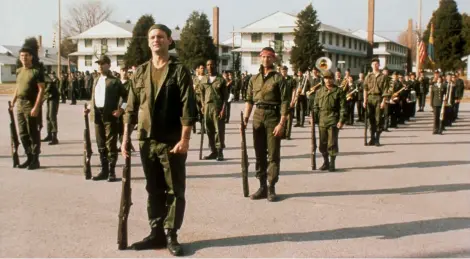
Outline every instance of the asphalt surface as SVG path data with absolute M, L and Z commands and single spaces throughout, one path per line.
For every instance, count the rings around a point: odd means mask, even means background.
M 348 126 L 340 132 L 340 153 L 337 159 L 338 172 L 326 173 L 310 170 L 310 127 L 294 128 L 293 140 L 282 142 L 281 177 L 276 189 L 281 201 L 272 204 L 264 200 L 252 201 L 242 195 L 240 156 L 239 115 L 243 104 L 233 104 L 231 122 L 227 126 L 225 162 L 198 161 L 199 135 L 193 135 L 187 162 L 187 207 L 183 226 L 178 235 L 187 256 L 200 257 L 470 257 L 470 104 L 462 104 L 459 121 L 443 135 L 432 135 L 431 114 L 428 106 L 406 125 L 383 134 L 381 141 L 382 147 L 363 147 L 363 124 Z M 35 171 L 12 169 L 6 96 L 0 96 L 0 118 L 4 125 L 0 129 L 0 221 L 0 257 L 171 257 L 166 249 L 153 251 L 118 251 L 116 242 L 121 183 L 94 182 L 85 180 L 82 173 L 83 131 L 82 101 L 75 106 L 61 105 L 59 109 L 59 146 L 43 145 L 40 159 L 42 168 Z M 147 221 L 145 183 L 138 152 L 135 152 L 132 163 L 132 196 L 133 204 L 129 218 L 129 244 L 140 240 L 150 232 Z M 254 176 L 254 153 L 250 128 L 247 137 L 250 161 L 250 193 L 256 191 L 258 184 Z M 93 144 L 92 172 L 97 175 L 99 161 L 95 141 Z M 123 159 L 119 158 L 118 177 L 121 177 Z M 321 155 L 317 153 L 317 165 L 321 165 Z M 205 143 L 205 155 L 209 151 Z

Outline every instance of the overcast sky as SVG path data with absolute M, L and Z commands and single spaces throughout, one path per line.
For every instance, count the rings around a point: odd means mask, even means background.
M 220 40 L 222 41 L 231 36 L 232 29 L 240 28 L 277 11 L 283 11 L 295 14 L 304 8 L 310 1 L 305 0 L 167 0 L 100 0 L 106 4 L 112 6 L 114 10 L 111 20 L 124 22 L 128 18 L 134 23 L 142 14 L 152 14 L 158 23 L 163 23 L 173 28 L 177 25 L 183 27 L 186 20 L 193 10 L 201 11 L 207 14 L 212 22 L 212 8 L 217 5 L 220 9 Z M 21 45 L 26 37 L 42 35 L 44 46 L 52 46 L 54 27 L 58 20 L 58 0 L 0 0 L 0 45 Z M 367 29 L 367 0 L 312 0 L 314 7 L 317 11 L 321 22 L 348 30 Z M 410 18 L 417 22 L 418 18 L 418 0 L 376 0 L 376 13 L 375 26 L 376 34 L 395 40 L 397 39 L 399 33 L 407 28 L 407 22 Z M 422 20 L 424 28 L 440 0 L 422 0 L 423 4 Z M 470 0 L 456 0 L 460 12 L 470 13 Z M 67 16 L 67 6 L 81 0 L 62 0 L 62 15 Z

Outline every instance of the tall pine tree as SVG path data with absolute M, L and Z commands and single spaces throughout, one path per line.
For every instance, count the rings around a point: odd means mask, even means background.
M 151 51 L 148 45 L 148 31 L 151 26 L 155 24 L 155 21 L 152 15 L 144 15 L 139 18 L 133 30 L 133 36 L 130 43 L 124 56 L 124 62 L 126 67 L 138 66 L 151 59 L 152 56 Z
M 297 15 L 297 27 L 294 31 L 294 40 L 295 46 L 292 47 L 291 56 L 290 61 L 293 67 L 301 71 L 314 68 L 316 60 L 324 55 L 323 50 L 323 46 L 320 42 L 319 37 L 320 36 L 319 31 L 321 23 L 318 19 L 316 10 L 313 8 L 312 4 L 310 4 Z
M 218 52 L 216 47 L 213 42 L 213 39 L 210 35 L 210 28 L 211 26 L 206 14 L 197 12 L 196 11 L 191 14 L 182 30 L 179 43 L 176 47 L 180 61 L 189 68 L 193 69 L 197 64 L 204 63 L 209 59 L 217 60 Z
M 463 64 L 461 59 L 464 54 L 465 41 L 462 37 L 462 15 L 458 12 L 457 3 L 453 0 L 441 0 L 438 9 L 434 11 L 433 15 L 423 35 L 423 39 L 427 45 L 428 43 L 430 32 L 431 24 L 434 23 L 434 48 L 436 63 L 436 68 L 440 68 L 445 71 L 450 71 L 462 67 Z
M 470 15 L 469 15 L 466 13 L 465 12 L 462 16 L 463 23 L 462 32 L 462 37 L 466 44 L 464 45 L 466 46 L 464 51 L 465 53 L 465 55 L 470 55 Z

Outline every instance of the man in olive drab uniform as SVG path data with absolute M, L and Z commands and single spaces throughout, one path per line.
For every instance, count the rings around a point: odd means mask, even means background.
M 148 33 L 149 46 L 152 53 L 152 59 L 138 67 L 133 78 L 133 87 L 130 92 L 125 117 L 125 131 L 122 149 L 123 156 L 128 157 L 127 146 L 133 126 L 138 123 L 138 131 L 137 138 L 139 139 L 141 159 L 146 180 L 146 188 L 148 195 L 147 210 L 151 232 L 149 236 L 131 246 L 135 250 L 160 248 L 166 246 L 172 255 L 183 255 L 183 250 L 177 240 L 177 232 L 182 225 L 185 208 L 186 171 L 185 166 L 192 127 L 196 120 L 196 106 L 190 71 L 174 57 L 170 57 L 168 51 L 174 48 L 175 44 L 171 37 L 171 31 L 167 26 L 159 24 L 151 27 Z
M 230 119 L 231 109 L 231 104 L 234 98 L 234 91 L 236 82 L 234 80 L 232 72 L 226 72 L 226 76 L 225 79 L 228 93 L 229 97 L 227 97 L 227 101 L 225 105 L 225 123 L 229 123 Z
M 67 73 L 63 73 L 61 76 L 60 81 L 60 89 L 61 99 L 61 103 L 66 103 L 67 96 L 68 82 L 68 77 Z
M 198 119 L 201 124 L 204 123 L 202 105 L 203 107 L 202 98 L 202 89 L 201 82 L 204 78 L 204 74 L 205 64 L 203 63 L 196 65 L 196 73 L 193 77 L 192 79 L 193 83 L 193 87 L 195 94 L 197 110 Z M 193 127 L 193 133 L 195 133 L 196 127 L 196 123 Z M 201 134 L 201 131 L 199 131 L 198 134 Z M 202 132 L 203 135 L 206 132 Z
M 86 99 L 90 99 L 91 98 L 91 94 L 93 85 L 93 80 L 94 82 L 93 76 L 88 72 L 90 71 L 86 71 L 85 74 L 85 79 L 84 77 L 85 83 L 85 93 Z
M 419 76 L 416 89 L 418 100 L 418 108 L 419 106 L 418 112 L 423 112 L 426 102 L 426 97 L 429 91 L 429 78 L 428 78 L 424 76 L 424 72 L 422 69 L 419 73 Z
M 260 182 L 260 188 L 249 197 L 254 200 L 266 198 L 270 201 L 276 201 L 275 185 L 278 181 L 280 168 L 280 159 L 281 139 L 287 118 L 288 114 L 288 109 L 290 101 L 286 92 L 287 88 L 284 84 L 286 83 L 280 74 L 274 71 L 275 51 L 269 47 L 264 47 L 260 53 L 261 61 L 260 73 L 252 77 L 249 83 L 244 116 L 244 126 L 246 127 L 254 105 L 256 105 L 253 120 L 253 135 L 256 158 L 256 176 Z
M 311 86 L 309 90 L 308 88 L 309 93 L 307 94 L 309 111 L 310 112 L 314 111 L 315 94 L 321 86 L 319 88 L 317 84 L 324 85 L 323 81 L 319 74 L 319 72 L 317 68 L 313 68 L 315 69 L 312 69 L 312 75 L 310 79 L 310 84 Z M 318 124 L 318 115 L 315 114 L 315 123 Z M 313 89 L 315 86 L 316 90 L 314 92 Z
M 339 68 L 338 67 L 335 73 L 335 75 L 334 84 L 339 87 L 342 85 L 343 81 L 341 73 L 341 69 Z
M 357 96 L 357 100 L 356 107 L 358 115 L 357 123 L 358 122 L 363 122 L 364 120 L 364 109 L 363 105 L 364 97 L 363 89 L 364 79 L 364 73 L 361 72 L 359 75 L 359 79 L 355 82 L 356 88 L 358 89 Z
M 59 142 L 57 138 L 58 129 L 57 118 L 58 111 L 59 105 L 59 92 L 58 85 L 59 81 L 54 72 L 52 72 L 49 79 L 46 79 L 47 82 L 45 92 L 45 98 L 44 98 L 47 103 L 47 111 L 46 115 L 47 125 L 47 136 L 41 141 L 45 142 L 49 142 L 49 145 L 57 145 Z
M 19 135 L 27 157 L 26 161 L 18 166 L 20 168 L 27 168 L 30 170 L 38 169 L 40 166 L 39 160 L 40 148 L 40 135 L 38 123 L 38 116 L 41 109 L 43 95 L 45 88 L 44 70 L 37 57 L 34 53 L 38 53 L 33 50 L 24 46 L 20 51 L 20 59 L 22 67 L 17 69 L 16 88 L 13 97 L 11 110 L 18 100 L 17 116 Z
M 348 80 L 348 81 L 343 91 L 344 91 L 345 98 L 346 102 L 346 125 L 354 125 L 354 113 L 355 105 L 357 97 L 356 98 L 357 92 L 356 94 L 357 89 L 353 79 L 352 76 L 348 76 L 348 77 L 344 79 Z
M 388 91 L 389 87 L 388 78 L 379 70 L 380 62 L 377 58 L 373 58 L 371 63 L 372 73 L 368 74 L 364 82 L 364 106 L 367 110 L 370 128 L 370 134 L 371 138 L 367 145 L 380 146 L 380 136 L 382 132 L 383 128 L 383 111 L 388 95 Z
M 289 109 L 289 113 L 285 127 L 284 131 L 285 131 L 283 138 L 284 139 L 290 140 L 291 139 L 291 135 L 293 120 L 293 109 L 294 105 L 293 101 L 293 97 L 295 93 L 295 87 L 296 83 L 294 79 L 290 76 L 288 74 L 288 68 L 287 66 L 283 66 L 281 70 L 281 74 L 285 80 L 286 82 L 285 87 L 286 85 L 286 94 L 288 94 L 288 99 L 291 101 Z
M 242 72 L 241 83 L 241 90 L 242 100 L 245 100 L 246 96 L 247 89 L 249 80 L 249 77 L 247 73 L 245 71 L 243 74 Z
M 211 151 L 210 155 L 204 157 L 205 160 L 216 159 L 219 161 L 223 161 L 223 148 L 225 148 L 225 121 L 227 102 L 229 93 L 226 81 L 221 76 L 217 74 L 215 61 L 211 60 L 207 60 L 206 67 L 208 74 L 201 81 L 201 95 L 202 93 L 204 115 L 206 126 L 206 131 L 208 136 L 208 140 Z
M 129 77 L 128 68 L 124 66 L 120 68 L 120 81 L 126 91 L 126 97 L 128 96 L 129 92 L 132 87 L 132 82 Z M 118 126 L 118 136 L 121 146 L 123 142 L 124 127 L 123 116 L 123 114 L 119 117 Z M 120 103 L 127 103 L 127 100 L 123 100 L 121 99 Z M 131 150 L 134 151 L 134 148 L 131 142 Z M 118 150 L 118 152 L 121 152 L 120 147 L 119 145 Z
M 328 170 L 333 173 L 336 169 L 335 164 L 336 155 L 338 154 L 338 137 L 339 131 L 343 126 L 346 118 L 345 117 L 346 107 L 344 95 L 339 87 L 333 84 L 333 75 L 330 71 L 326 71 L 323 75 L 325 86 L 320 89 L 316 94 L 314 109 L 315 114 L 319 114 L 319 150 L 324 158 L 324 162 L 320 169 L 321 171 Z
M 395 97 L 394 94 L 398 92 L 401 88 L 401 84 L 398 80 L 398 74 L 397 72 L 393 72 L 391 81 L 390 82 L 390 86 L 389 93 L 391 97 L 389 103 L 390 125 L 391 128 L 397 128 L 398 120 L 400 117 L 400 97 L 398 93 Z
M 440 118 L 441 110 L 445 94 L 446 94 L 446 86 L 443 82 L 441 77 L 437 77 L 435 82 L 432 83 L 431 88 L 430 100 L 431 106 L 433 109 L 433 134 L 442 134 L 442 129 L 440 126 Z
M 78 86 L 79 88 L 77 77 L 76 79 L 75 73 L 71 72 L 69 76 L 68 88 L 69 92 L 69 98 L 71 101 L 70 105 L 76 105 L 77 92 Z
M 296 91 L 294 98 L 295 98 L 295 107 L 296 119 L 296 123 L 293 127 L 304 127 L 305 119 L 305 115 L 307 112 L 307 104 L 308 106 L 307 100 L 306 93 L 310 88 L 310 84 L 309 79 L 307 74 L 303 74 L 305 73 L 305 71 L 301 71 L 299 70 L 297 74 L 298 75 Z
M 99 174 L 91 179 L 95 181 L 104 180 L 108 179 L 108 182 L 116 181 L 115 168 L 117 161 L 117 144 L 118 136 L 119 118 L 126 108 L 127 102 L 127 92 L 119 78 L 114 77 L 110 69 L 110 58 L 104 55 L 94 63 L 99 64 L 99 71 L 100 75 L 94 82 L 92 93 L 91 106 L 91 120 L 94 121 L 96 140 L 100 156 L 101 170 Z M 90 109 L 86 109 L 84 113 L 88 113 Z
M 455 74 L 455 81 L 454 79 L 455 87 L 455 96 L 454 111 L 453 122 L 455 122 L 457 118 L 458 120 L 458 115 L 460 103 L 462 99 L 464 96 L 464 91 L 465 85 L 464 81 L 460 78 L 462 72 L 461 70 Z
M 383 115 L 384 117 L 384 122 L 383 131 L 389 132 L 389 127 L 390 117 L 389 104 L 389 100 L 387 99 L 385 103 Z M 382 71 L 382 72 L 387 78 L 389 83 L 387 91 L 390 92 L 391 88 L 390 82 L 391 82 L 389 75 L 389 71 L 387 67 L 385 67 Z

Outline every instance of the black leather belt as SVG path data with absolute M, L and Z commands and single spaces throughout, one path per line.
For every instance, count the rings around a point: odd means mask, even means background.
M 278 110 L 280 106 L 279 105 L 265 104 L 256 104 L 256 107 L 260 109 L 271 110 Z

